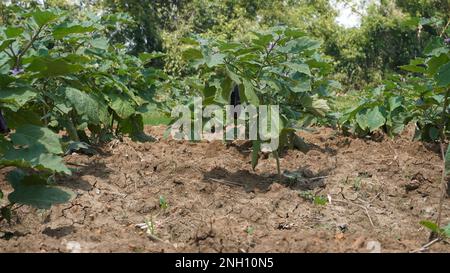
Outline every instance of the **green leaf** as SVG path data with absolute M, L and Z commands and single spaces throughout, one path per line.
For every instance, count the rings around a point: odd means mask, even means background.
M 314 50 L 319 48 L 321 44 L 319 41 L 311 39 L 312 38 L 306 37 L 301 37 L 294 40 L 292 40 L 288 42 L 284 46 L 279 48 L 278 50 L 283 53 L 287 53 L 298 54 L 305 51 Z
M 14 38 L 20 35 L 24 32 L 24 29 L 20 27 L 9 27 L 4 31 L 7 38 Z
M 450 61 L 449 56 L 446 55 L 448 54 L 440 54 L 442 55 L 432 57 L 428 62 L 427 65 L 428 67 L 427 74 L 430 75 L 434 76 L 438 71 L 441 66 L 449 62 Z
M 450 223 L 442 229 L 444 234 L 447 238 L 450 238 Z
M 135 113 L 135 110 L 129 98 L 124 94 L 116 92 L 112 92 L 107 95 L 110 99 L 111 101 L 110 106 L 116 113 L 120 118 L 125 119 L 126 119 Z
M 449 51 L 448 50 L 444 44 L 442 38 L 437 36 L 433 36 L 430 41 L 426 46 L 424 49 L 423 53 L 428 56 L 437 56 L 443 53 L 447 53 Z
M 6 88 L 9 84 L 15 81 L 15 78 L 11 76 L 3 74 L 0 74 L 0 88 L 2 89 Z
M 264 48 L 266 48 L 273 39 L 273 35 L 271 34 L 263 34 L 255 32 L 252 33 L 256 36 L 257 36 L 257 38 L 252 40 L 252 41 L 254 44 Z
M 45 149 L 41 147 L 37 146 L 33 146 L 33 147 L 17 149 L 15 148 L 9 148 L 5 153 L 3 157 L 0 157 L 0 164 L 8 166 L 14 166 L 22 168 L 35 168 L 39 170 L 49 170 L 64 173 L 70 175 L 71 171 L 65 166 L 63 161 L 61 157 L 53 154 L 46 153 Z
M 252 143 L 253 148 L 252 151 L 252 158 L 251 162 L 252 164 L 252 168 L 254 171 L 258 163 L 259 159 L 259 153 L 261 150 L 261 143 L 259 140 L 256 140 L 252 141 Z
M 437 225 L 436 223 L 429 221 L 421 221 L 420 224 L 425 227 L 432 231 L 432 232 L 439 233 L 440 233 L 440 229 Z
M 101 38 L 94 39 L 89 43 L 93 46 L 92 47 L 99 49 L 104 50 L 108 49 L 109 45 L 109 40 L 107 38 L 103 37 Z
M 229 104 L 232 90 L 233 90 L 233 82 L 229 77 L 225 77 L 221 84 L 221 88 L 216 90 L 214 100 L 219 103 L 226 104 L 226 105 Z
M 189 61 L 201 59 L 203 58 L 202 52 L 199 50 L 194 48 L 190 48 L 184 51 L 183 51 L 182 55 L 184 59 Z
M 73 34 L 80 34 L 94 31 L 96 28 L 91 26 L 87 26 L 77 25 L 67 26 L 67 24 L 63 24 L 65 25 L 60 25 L 54 28 L 52 34 L 55 39 L 59 39 L 63 38 L 68 35 Z
M 331 110 L 328 104 L 327 100 L 314 98 L 311 105 L 312 110 L 322 117 L 326 115 L 326 113 L 330 111 Z
M 415 60 L 411 62 L 412 63 L 407 65 L 401 66 L 400 67 L 400 68 L 406 71 L 417 73 L 424 73 L 426 72 L 426 68 L 423 64 L 423 59 L 419 59 L 422 61 Z M 421 65 L 423 66 L 418 66 Z
M 17 111 L 22 107 L 28 102 L 34 99 L 37 95 L 33 88 L 25 86 L 17 87 L 7 88 L 0 91 L 0 106 L 7 107 L 13 111 Z
M 211 68 L 224 63 L 224 59 L 226 55 L 224 54 L 219 53 L 215 53 L 210 55 L 205 56 L 205 64 L 209 67 Z
M 291 69 L 291 70 L 311 76 L 311 72 L 308 65 L 303 63 L 285 62 L 284 65 Z
M 31 110 L 27 109 L 21 109 L 16 112 L 12 111 L 5 111 L 5 117 L 7 118 L 8 122 L 8 127 L 13 129 L 28 124 L 40 126 L 44 126 L 43 125 L 41 118 L 39 114 Z
M 83 66 L 76 64 L 72 64 L 61 58 L 37 57 L 32 60 L 32 61 L 27 70 L 34 72 L 39 72 L 38 77 L 51 77 L 65 75 L 78 72 L 82 70 Z
M 121 132 L 130 136 L 133 141 L 143 142 L 147 142 L 156 141 L 154 140 L 156 139 L 151 136 L 147 135 L 143 132 L 144 127 L 143 124 L 143 119 L 142 115 L 136 115 L 136 114 L 131 116 L 125 120 L 120 121 L 119 125 L 120 131 Z
M 5 40 L 0 43 L 0 52 L 8 48 L 15 40 L 16 39 L 7 39 Z
M 26 146 L 31 148 L 34 146 L 40 146 L 45 147 L 45 151 L 56 154 L 62 154 L 63 152 L 59 140 L 59 136 L 47 128 L 28 124 L 17 128 L 15 132 L 11 136 L 11 140 L 15 145 Z
M 39 27 L 41 27 L 57 19 L 58 17 L 56 14 L 50 11 L 44 11 L 38 10 L 32 13 L 32 15 L 33 19 Z
M 292 77 L 292 78 L 295 82 L 295 83 L 291 88 L 292 92 L 298 93 L 302 93 L 306 92 L 311 91 L 311 81 L 309 77 L 304 74 L 297 72 L 295 72 Z
M 437 85 L 441 87 L 446 87 L 450 86 L 450 62 L 448 62 L 448 63 L 440 67 L 439 71 L 438 72 L 435 77 L 437 82 Z
M 228 76 L 229 76 L 232 81 L 238 85 L 242 84 L 241 83 L 241 80 L 239 76 L 231 69 L 227 65 L 226 70 L 226 72 Z
M 8 195 L 9 202 L 28 205 L 41 209 L 49 209 L 52 205 L 64 203 L 68 202 L 75 197 L 75 193 L 65 188 L 48 185 L 46 179 L 37 175 L 26 175 L 22 170 L 17 170 L 9 173 L 6 179 L 10 182 L 14 189 L 12 193 Z
M 362 130 L 367 130 L 368 128 L 368 120 L 367 113 L 368 109 L 362 109 L 361 111 L 357 112 L 355 118 L 358 125 Z
M 2 135 L 0 135 L 0 160 L 2 155 L 3 154 L 13 147 L 11 142 L 10 142 Z
M 373 108 L 367 112 L 367 125 L 370 131 L 372 132 L 384 125 L 386 121 L 385 117 L 382 114 L 379 109 L 379 107 L 374 107 L 376 108 Z
M 158 52 L 146 53 L 148 52 L 144 52 L 139 54 L 139 58 L 143 63 L 147 63 L 154 59 L 159 58 L 166 56 L 166 54 L 164 53 Z
M 400 66 L 400 68 L 406 71 L 417 73 L 424 73 L 426 72 L 426 68 L 424 67 L 413 65 L 403 65 L 405 66 Z
M 326 197 L 320 196 L 315 196 L 314 199 L 313 203 L 316 205 L 326 205 L 328 203 L 328 199 Z
M 259 99 L 255 91 L 251 82 L 246 79 L 243 79 L 244 90 L 245 96 L 250 104 L 251 104 L 255 106 L 259 106 Z
M 392 96 L 394 97 L 389 97 L 388 101 L 389 107 L 389 109 L 391 112 L 398 108 L 398 107 L 402 106 L 403 100 L 403 98 L 398 96 Z
M 91 96 L 89 93 L 83 92 L 77 89 L 69 87 L 66 87 L 64 90 L 66 98 L 69 102 L 75 109 L 79 115 L 86 115 L 91 122 L 95 123 L 99 123 L 101 115 L 100 112 L 102 110 L 98 102 L 95 97 Z

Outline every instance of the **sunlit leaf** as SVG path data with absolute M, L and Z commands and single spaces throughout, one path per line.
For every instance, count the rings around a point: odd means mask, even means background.
M 57 19 L 58 17 L 56 14 L 50 11 L 46 10 L 46 11 L 37 10 L 32 13 L 34 20 L 39 27 L 41 27 Z

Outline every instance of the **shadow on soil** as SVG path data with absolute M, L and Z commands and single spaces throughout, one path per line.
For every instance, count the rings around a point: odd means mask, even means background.
M 272 184 L 275 183 L 279 183 L 293 190 L 297 190 L 301 191 L 312 190 L 325 187 L 325 181 L 331 170 L 324 170 L 319 173 L 315 173 L 307 168 L 302 168 L 293 172 L 284 172 L 281 178 L 276 174 L 264 174 L 262 175 L 250 172 L 246 170 L 241 170 L 234 172 L 230 172 L 222 167 L 217 167 L 203 174 L 203 181 L 210 183 L 215 183 L 227 185 L 233 187 L 242 187 L 247 192 L 254 192 L 256 191 L 265 192 L 269 191 Z

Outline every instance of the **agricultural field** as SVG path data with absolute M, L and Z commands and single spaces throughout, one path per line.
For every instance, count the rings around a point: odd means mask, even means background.
M 81 1 L 30 1 L 0 2 L 0 252 L 95 252 L 168 253 L 363 252 L 450 252 L 450 2 L 446 0 L 414 1 L 352 1 L 348 0 L 288 1 L 129 1 L 115 0 Z M 357 24 L 345 27 L 339 20 L 343 7 L 361 14 Z

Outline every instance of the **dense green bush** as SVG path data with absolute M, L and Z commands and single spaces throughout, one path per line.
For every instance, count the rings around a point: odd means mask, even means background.
M 198 70 L 197 92 L 202 95 L 204 106 L 211 104 L 226 105 L 230 104 L 230 97 L 234 86 L 238 86 L 240 96 L 242 104 L 261 105 L 280 105 L 281 124 L 277 134 L 281 142 L 278 149 L 274 151 L 275 155 L 286 146 L 294 146 L 298 140 L 294 134 L 295 128 L 304 127 L 327 119 L 330 111 L 329 101 L 331 101 L 335 90 L 341 86 L 328 78 L 331 67 L 327 60 L 319 53 L 320 42 L 310 38 L 303 32 L 297 29 L 282 27 L 276 27 L 268 30 L 254 33 L 254 37 L 250 42 L 242 43 L 200 38 L 185 40 L 193 46 L 184 52 L 184 56 Z M 267 140 L 259 139 L 253 141 L 253 167 L 256 166 L 261 146 Z
M 433 46 L 428 47 L 425 53 L 426 57 L 412 60 L 410 64 L 401 66 L 403 70 L 411 72 L 411 76 L 405 77 L 393 75 L 381 85 L 373 89 L 369 89 L 358 104 L 345 111 L 340 118 L 340 124 L 344 130 L 362 136 L 366 135 L 380 129 L 392 136 L 399 134 L 408 123 L 413 122 L 417 125 L 416 138 L 426 141 L 436 141 L 441 139 L 443 135 L 449 136 L 450 132 L 450 112 L 448 99 L 449 95 L 450 63 L 449 47 L 443 44 L 443 38 L 438 38 Z
M 159 70 L 146 65 L 161 54 L 142 53 L 137 56 L 127 55 L 124 45 L 111 43 L 107 35 L 109 28 L 121 23 L 121 15 L 112 14 L 101 17 L 88 13 L 81 19 L 74 18 L 69 13 L 55 9 L 41 10 L 37 8 L 29 10 L 12 5 L 1 9 L 9 15 L 0 29 L 0 108 L 7 123 L 12 132 L 6 136 L 0 135 L 0 164 L 4 166 L 15 166 L 23 168 L 45 171 L 48 179 L 53 173 L 71 174 L 71 170 L 64 165 L 61 157 L 65 152 L 92 144 L 107 141 L 117 135 L 128 135 L 136 141 L 146 141 L 152 138 L 143 133 L 143 114 L 149 104 L 154 104 L 154 92 L 166 75 Z M 40 179 L 38 184 L 47 187 Z M 22 181 L 28 177 L 24 173 Z M 23 199 L 17 199 L 13 203 Z

